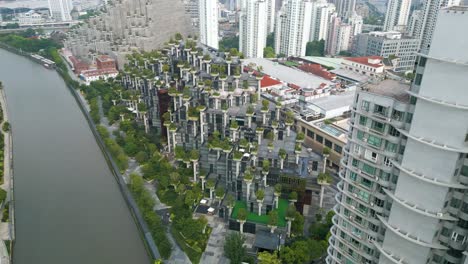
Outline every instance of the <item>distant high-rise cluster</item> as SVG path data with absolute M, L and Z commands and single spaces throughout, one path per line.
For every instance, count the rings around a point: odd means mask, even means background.
M 266 46 L 266 41 L 268 30 L 267 26 L 268 16 L 267 9 L 268 11 L 268 2 L 264 0 L 243 0 L 241 4 L 241 10 L 239 22 L 239 47 L 241 52 L 247 57 L 256 57 L 260 58 L 263 57 L 263 51 Z

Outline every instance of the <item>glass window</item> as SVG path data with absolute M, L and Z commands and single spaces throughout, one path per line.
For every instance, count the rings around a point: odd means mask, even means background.
M 363 140 L 364 136 L 364 132 L 360 130 L 358 130 L 357 133 L 357 137 L 359 140 Z
M 409 113 L 407 113 L 406 116 L 406 123 L 411 123 L 412 121 L 413 114 Z
M 460 174 L 464 176 L 468 177 L 468 166 L 464 165 L 465 166 L 462 166 Z
M 359 198 L 367 203 L 369 202 L 369 193 L 361 190 L 360 192 L 359 190 L 358 196 Z
M 369 136 L 367 140 L 368 144 L 369 144 L 375 147 L 380 147 L 381 145 L 382 139 L 378 137 L 370 135 Z
M 372 181 L 369 180 L 365 178 L 361 178 L 361 184 L 369 188 L 371 188 L 373 184 Z
M 419 62 L 419 66 L 424 67 L 425 67 L 427 59 L 424 57 L 420 57 Z
M 400 136 L 400 132 L 392 126 L 390 126 L 389 133 L 391 136 L 398 137 Z
M 359 123 L 361 125 L 365 126 L 367 123 L 367 117 L 363 116 L 360 116 Z
M 310 131 L 312 130 L 307 130 L 307 136 L 311 138 L 314 138 L 314 132 Z
M 459 208 L 462 202 L 461 200 L 454 198 L 453 198 L 450 203 L 450 206 L 455 208 Z
M 329 148 L 332 148 L 333 143 L 327 139 L 325 139 L 325 146 Z
M 322 144 L 323 144 L 323 137 L 317 134 L 316 137 L 316 141 Z
M 372 129 L 381 133 L 383 133 L 385 129 L 385 124 L 380 122 L 374 121 L 372 123 Z
M 353 159 L 352 164 L 352 166 L 357 167 L 359 166 L 359 160 L 355 159 Z
M 375 175 L 376 169 L 375 167 L 369 165 L 364 163 L 363 167 L 362 165 L 362 170 L 368 174 L 373 175 Z
M 420 85 L 421 84 L 423 75 L 418 73 L 418 75 L 417 73 L 415 79 L 414 83 L 417 85 Z
M 342 147 L 336 144 L 335 144 L 333 148 L 335 151 L 336 152 L 341 154 L 342 152 Z
M 392 120 L 393 119 L 397 121 L 401 121 L 403 117 L 404 113 L 400 111 L 396 110 L 393 110 L 392 116 Z
M 387 110 L 387 108 L 383 106 L 379 105 L 375 105 L 374 108 L 374 113 L 379 114 L 385 116 L 386 116 Z
M 386 143 L 385 149 L 390 152 L 395 153 L 397 152 L 398 145 L 390 142 L 388 140 Z
M 369 107 L 370 103 L 368 101 L 364 101 L 364 99 L 361 103 L 361 110 L 369 111 Z

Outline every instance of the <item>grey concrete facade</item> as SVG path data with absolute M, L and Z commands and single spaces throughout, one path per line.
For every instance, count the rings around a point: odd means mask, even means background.
M 468 67 L 467 34 L 453 34 L 462 31 L 468 22 L 468 7 L 454 7 L 440 11 L 431 47 L 427 55 L 420 54 L 415 81 L 408 91 L 396 82 L 367 86 L 357 93 L 353 113 L 352 127 L 342 164 L 340 191 L 336 198 L 338 203 L 328 251 L 327 263 L 396 263 L 419 264 L 430 263 L 461 264 L 466 262 L 468 227 L 468 197 L 466 193 L 468 186 L 468 95 L 466 88 Z M 370 192 L 365 187 L 369 185 L 373 188 Z M 383 126 L 375 123 L 382 122 Z

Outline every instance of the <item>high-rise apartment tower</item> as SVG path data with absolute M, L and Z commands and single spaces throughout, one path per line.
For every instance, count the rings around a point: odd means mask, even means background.
M 352 109 L 351 126 L 340 173 L 341 181 L 338 185 L 339 193 L 336 197 L 337 202 L 326 263 L 405 263 L 409 264 L 442 263 L 462 264 L 468 262 L 466 256 L 468 245 L 468 94 L 466 90 L 468 66 L 468 35 L 458 33 L 463 32 L 468 24 L 468 7 L 452 7 L 440 10 L 431 46 L 427 55 L 419 54 L 414 83 L 410 86 L 388 78 L 381 82 L 364 84 L 356 95 Z

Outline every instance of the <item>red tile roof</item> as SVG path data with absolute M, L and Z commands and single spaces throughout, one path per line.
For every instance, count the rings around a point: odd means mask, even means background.
M 384 66 L 382 63 L 383 57 L 377 56 L 367 56 L 365 57 L 350 57 L 344 58 L 344 59 L 355 62 L 361 64 L 376 68 Z M 369 60 L 378 60 L 381 62 L 376 64 L 374 63 L 369 63 Z
M 282 84 L 281 82 L 275 79 L 274 79 L 267 75 L 264 75 L 263 79 L 261 81 L 261 87 L 264 88 L 268 87 Z
M 86 77 L 97 76 L 102 75 L 113 74 L 118 73 L 118 71 L 114 69 L 94 69 L 96 70 L 91 70 L 83 71 L 81 74 Z
M 320 65 L 318 64 L 304 64 L 297 67 L 303 71 L 308 72 L 321 77 L 328 80 L 332 80 L 336 79 L 336 75 L 327 71 L 327 70 Z

